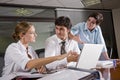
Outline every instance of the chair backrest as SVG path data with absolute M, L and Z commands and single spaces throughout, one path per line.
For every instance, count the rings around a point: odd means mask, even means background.
M 4 66 L 4 57 L 2 56 L 0 56 L 0 78 L 2 75 L 2 70 Z
M 45 49 L 43 48 L 41 49 L 39 49 L 35 50 L 38 56 L 38 57 L 43 58 L 44 56 Z

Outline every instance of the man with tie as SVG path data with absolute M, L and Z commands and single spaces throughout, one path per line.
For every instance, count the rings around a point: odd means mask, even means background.
M 80 52 L 77 42 L 69 38 L 68 36 L 72 25 L 70 19 L 68 17 L 62 16 L 60 17 L 58 17 L 55 21 L 55 34 L 47 39 L 45 45 L 45 57 L 47 57 L 65 54 L 69 54 L 69 56 L 61 60 L 53 62 L 47 65 L 46 64 L 47 69 L 51 70 L 56 69 L 60 69 L 66 67 L 68 64 L 69 63 L 73 66 L 75 66 L 75 64 L 78 59 L 79 54 Z M 71 64 L 75 63 L 74 64 L 74 65 Z

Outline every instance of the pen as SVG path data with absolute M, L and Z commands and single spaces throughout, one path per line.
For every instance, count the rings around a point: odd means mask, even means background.
M 113 60 L 113 66 L 115 70 L 116 67 L 116 60 Z

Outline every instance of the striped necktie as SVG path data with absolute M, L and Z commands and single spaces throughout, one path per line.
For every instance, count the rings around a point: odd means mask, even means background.
M 65 54 L 66 53 L 65 48 L 65 41 L 62 41 L 61 44 L 62 44 L 61 47 L 61 54 Z

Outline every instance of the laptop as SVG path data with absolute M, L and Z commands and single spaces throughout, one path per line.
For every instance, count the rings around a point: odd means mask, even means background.
M 96 67 L 98 61 L 102 51 L 103 47 L 103 45 L 101 44 L 84 44 L 84 46 L 79 57 L 78 61 L 76 65 L 76 68 L 87 69 L 91 69 Z

